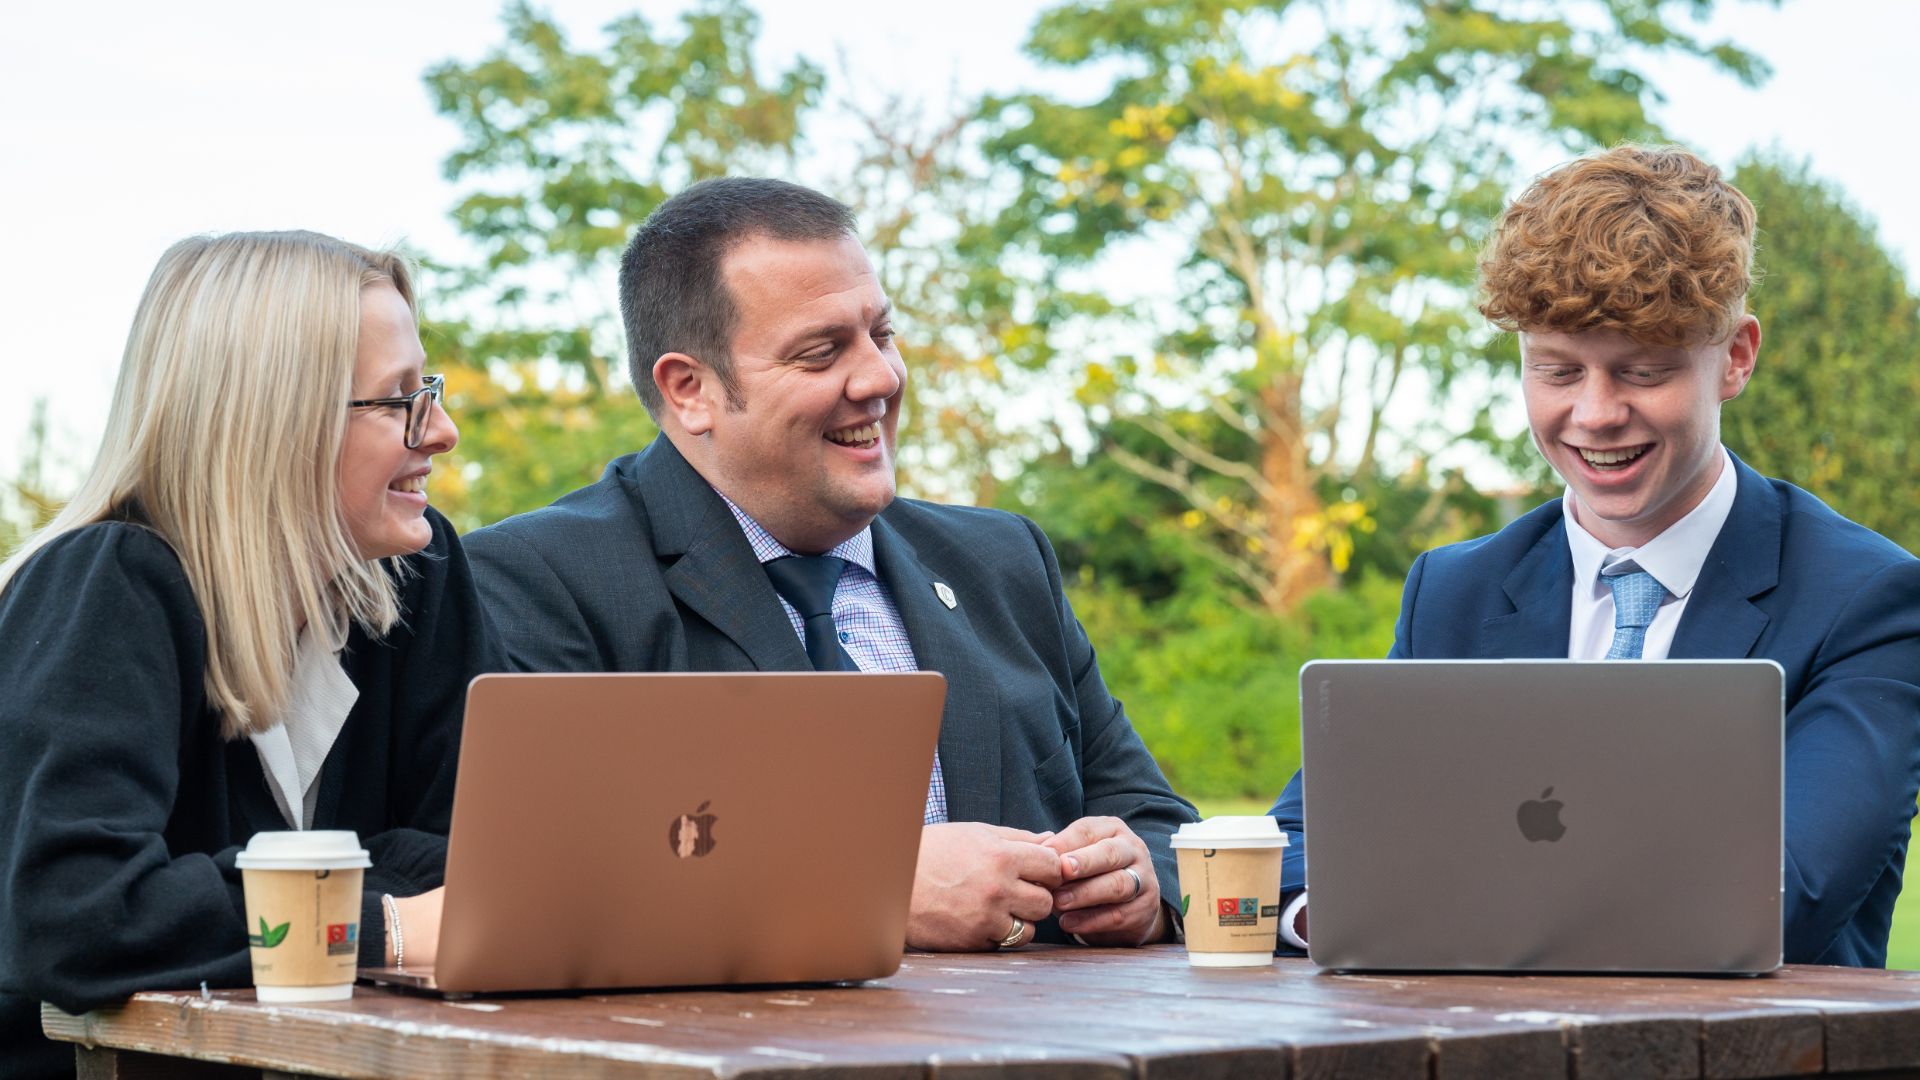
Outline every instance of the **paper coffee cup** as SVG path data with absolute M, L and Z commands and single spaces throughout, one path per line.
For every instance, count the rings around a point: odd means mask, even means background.
M 1188 955 L 1191 965 L 1215 967 L 1265 966 L 1271 964 L 1277 941 L 1282 858 L 1289 839 L 1270 816 L 1217 816 L 1202 822 L 1185 824 L 1172 836 L 1171 845 L 1176 850 Z
M 363 875 L 372 862 L 354 831 L 258 832 L 234 861 L 242 871 L 251 959 L 257 998 L 263 1002 L 283 1003 L 344 1000 L 351 997 L 358 964 Z

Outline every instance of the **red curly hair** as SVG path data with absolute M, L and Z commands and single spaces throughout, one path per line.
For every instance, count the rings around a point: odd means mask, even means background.
M 1537 332 L 1619 331 L 1644 344 L 1681 347 L 1724 340 L 1745 313 L 1745 298 L 1751 286 L 1756 214 L 1751 202 L 1713 167 L 1683 148 L 1625 145 L 1575 160 L 1538 178 L 1503 214 L 1479 261 L 1483 315 L 1502 330 Z

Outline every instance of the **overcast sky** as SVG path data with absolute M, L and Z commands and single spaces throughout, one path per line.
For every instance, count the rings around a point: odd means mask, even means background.
M 233 0 L 14 5 L 0 34 L 0 98 L 7 112 L 0 148 L 0 198 L 9 256 L 0 261 L 0 478 L 12 475 L 33 398 L 49 400 L 57 450 L 83 461 L 91 457 L 134 305 L 156 258 L 173 241 L 196 232 L 304 227 L 375 245 L 404 240 L 427 252 L 460 250 L 446 213 L 455 198 L 438 165 L 454 144 L 454 127 L 434 114 L 419 77 L 434 62 L 476 58 L 501 37 L 496 7 L 483 0 L 347 0 L 299 5 Z M 1673 133 L 1725 166 L 1752 147 L 1776 147 L 1805 158 L 1880 224 L 1883 237 L 1920 279 L 1920 154 L 1913 135 L 1920 107 L 1912 44 L 1920 39 L 1920 0 L 1789 0 L 1781 7 L 1725 0 L 1715 26 L 1769 59 L 1776 75 L 1755 92 L 1689 63 L 1663 63 L 1658 83 L 1671 97 L 1662 117 Z M 956 6 L 830 0 L 761 0 L 763 61 L 782 66 L 796 53 L 811 56 L 837 78 L 836 54 L 849 56 L 863 80 L 938 101 L 952 92 L 1015 86 L 1033 76 L 1016 47 L 1041 4 L 1031 0 L 973 0 Z M 581 44 L 596 42 L 599 26 L 638 6 L 662 29 L 682 3 L 560 0 L 549 4 Z

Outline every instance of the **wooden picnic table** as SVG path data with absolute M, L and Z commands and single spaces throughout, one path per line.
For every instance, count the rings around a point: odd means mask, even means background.
M 1795 966 L 1763 978 L 1437 975 L 1333 975 L 1301 959 L 1245 970 L 1193 969 L 1178 945 L 1133 950 L 1038 947 L 987 955 L 908 954 L 897 975 L 860 986 L 542 996 L 448 1001 L 363 986 L 350 1003 L 261 1006 L 249 991 L 143 992 L 124 1006 L 73 1016 L 46 1006 L 42 1019 L 50 1036 L 80 1043 L 81 1078 L 233 1077 L 283 1073 L 340 1077 L 921 1077 L 986 1073 L 1078 1078 L 1185 1077 L 1762 1077 L 1825 1074 L 1920 1078 L 1920 973 Z

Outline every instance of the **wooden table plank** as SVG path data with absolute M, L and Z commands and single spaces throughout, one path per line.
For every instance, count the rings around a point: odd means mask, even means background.
M 1623 977 L 1332 975 L 1299 960 L 1241 971 L 1194 969 L 1177 946 L 1137 950 L 1044 948 L 971 956 L 911 954 L 896 976 L 863 986 L 505 998 L 455 1003 L 367 988 L 342 1005 L 262 1007 L 245 991 L 140 995 L 126 1006 L 72 1018 L 48 1009 L 46 1027 L 57 1037 L 150 1052 L 341 1076 L 439 1077 L 557 1072 L 586 1077 L 913 1077 L 972 1074 L 1197 1080 L 1233 1075 L 1312 1077 L 1757 1077 L 1920 1068 L 1920 976 L 1805 967 L 1751 980 Z
M 1262 999 L 1381 1008 L 1384 1001 L 1446 1016 L 1452 1024 L 1478 1013 L 1564 1023 L 1571 1033 L 1570 1075 L 1762 1077 L 1813 1072 L 1920 1068 L 1920 974 L 1795 966 L 1762 978 L 1666 978 L 1599 976 L 1411 975 L 1336 975 L 1319 972 L 1303 960 L 1281 960 L 1276 965 L 1281 985 Z M 1156 959 L 1155 985 L 1176 985 L 1178 957 Z M 1447 1071 L 1447 1041 L 1440 1041 L 1439 1071 Z
M 1315 1058 L 1339 1059 L 1349 1071 L 1363 1065 L 1375 1074 L 1425 1074 L 1428 1050 L 1426 1036 L 1418 1029 L 1379 1030 L 1377 1025 L 1357 1025 L 1338 1013 L 1218 1002 L 1154 1005 L 1144 1017 L 1140 1000 L 1095 997 L 1069 987 L 1030 996 L 1016 984 L 1005 983 L 993 999 L 956 1000 L 971 992 L 965 987 L 932 986 L 917 994 L 911 990 L 880 999 L 855 993 L 794 991 L 769 997 L 721 999 L 706 996 L 640 995 L 602 999 L 610 1004 L 663 1016 L 691 1010 L 736 1009 L 742 1018 L 760 1023 L 768 1009 L 786 1009 L 784 1021 L 844 1032 L 843 1039 L 876 1027 L 941 1039 L 1043 1038 L 1051 1045 L 1124 1053 L 1142 1076 L 1212 1076 L 1215 1067 L 1201 1064 L 1208 1057 L 1232 1061 L 1223 1067 L 1258 1070 L 1269 1075 L 1327 1070 Z M 1036 1032 L 1036 1017 L 1070 1018 Z

